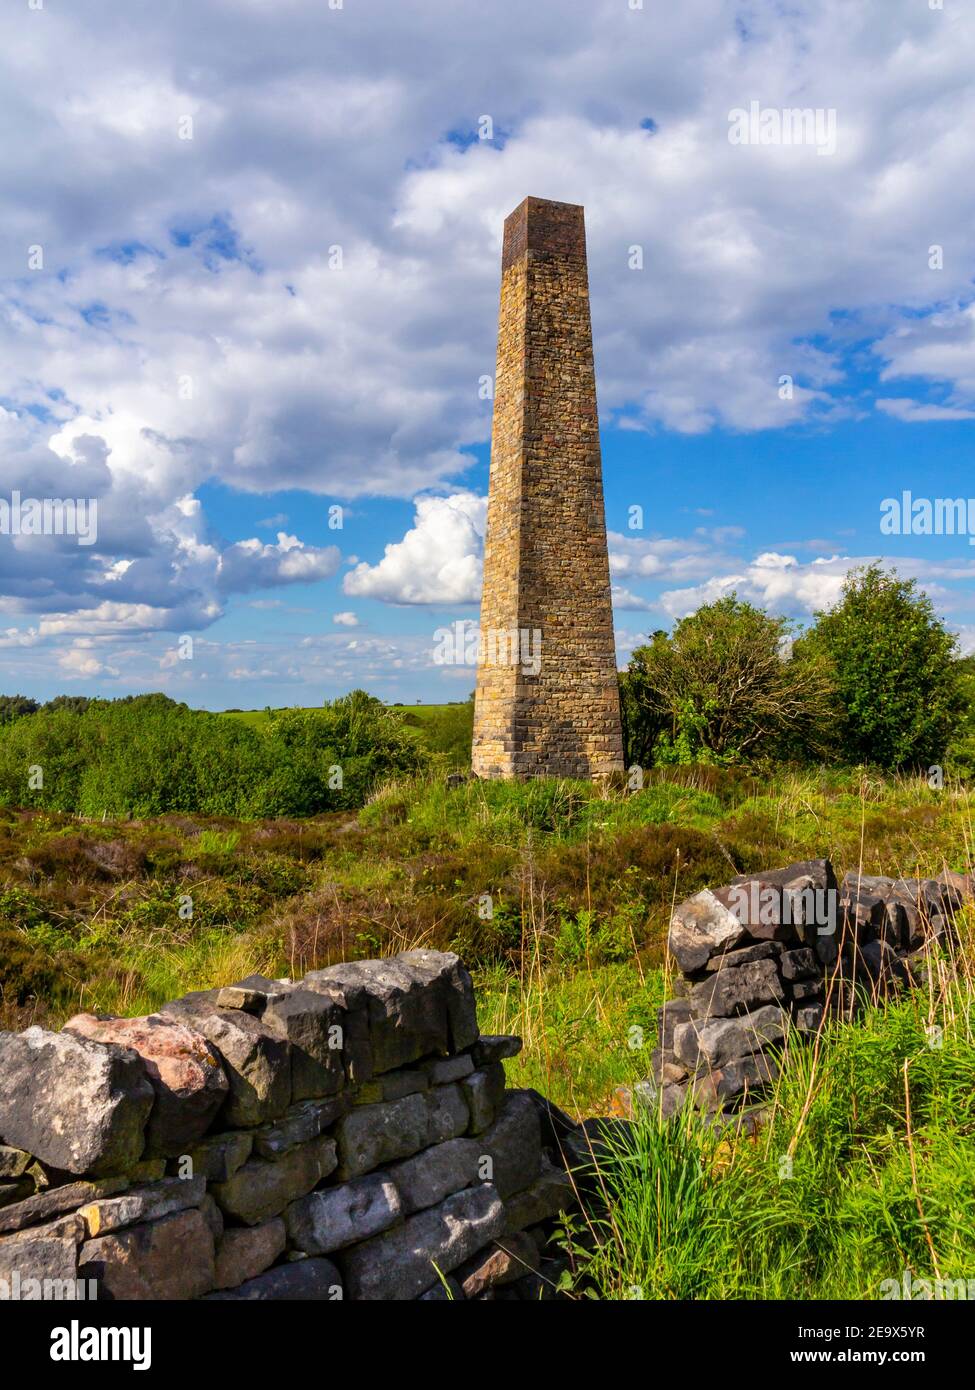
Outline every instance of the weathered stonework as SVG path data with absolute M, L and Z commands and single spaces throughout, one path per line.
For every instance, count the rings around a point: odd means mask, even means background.
M 602 777 L 624 768 L 603 498 L 583 207 L 528 198 L 505 221 L 488 515 L 480 627 L 482 651 L 477 680 L 472 761 L 474 774 L 484 778 L 549 776 Z M 510 634 L 515 650 L 497 651 L 498 634 Z M 504 659 L 536 651 L 540 661 Z
M 129 1300 L 365 1300 L 446 1298 L 445 1278 L 455 1299 L 553 1298 L 569 1262 L 556 1242 L 557 1216 L 576 1205 L 573 1181 L 540 1123 L 541 1096 L 507 1088 L 502 1063 L 520 1050 L 520 1038 L 479 1034 L 472 977 L 454 954 L 417 950 L 381 960 L 345 962 L 292 982 L 256 976 L 174 1001 L 162 1013 L 136 1019 L 77 1016 L 60 1034 L 34 1027 L 19 1035 L 0 1031 L 0 1301 L 33 1298 Z M 199 1019 L 207 1039 L 184 1020 Z

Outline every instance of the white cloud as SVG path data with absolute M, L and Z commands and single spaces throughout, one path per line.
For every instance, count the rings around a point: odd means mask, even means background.
M 340 562 L 340 550 L 335 546 L 320 548 L 306 546 L 294 536 L 279 531 L 276 544 L 264 544 L 255 539 L 238 542 L 226 549 L 220 557 L 216 577 L 218 587 L 225 592 L 239 593 L 284 583 L 313 582 L 334 575 Z
M 673 618 L 684 617 L 702 606 L 734 593 L 741 599 L 791 617 L 808 616 L 814 611 L 832 606 L 841 596 L 844 580 L 849 570 L 862 562 L 845 557 L 818 558 L 804 565 L 792 556 L 767 551 L 736 572 L 714 577 L 697 586 L 663 592 L 660 597 L 660 605 Z
M 328 497 L 461 492 L 468 447 L 488 439 L 491 404 L 477 398 L 478 377 L 493 373 L 501 220 L 528 193 L 586 203 L 600 400 L 605 419 L 638 432 L 778 429 L 870 414 L 874 405 L 847 374 L 865 342 L 889 381 L 922 382 L 938 404 L 885 393 L 876 408 L 918 425 L 975 413 L 975 258 L 969 133 L 975 120 L 972 7 L 936 12 L 913 0 L 831 0 L 788 8 L 763 0 L 740 9 L 712 0 L 631 11 L 619 0 L 567 6 L 560 0 L 504 0 L 460 14 L 453 0 L 346 8 L 249 0 L 230 9 L 223 0 L 197 0 L 192 26 L 173 24 L 164 7 L 143 6 L 125 26 L 108 0 L 57 14 L 13 8 L 0 13 L 0 195 L 5 231 L 0 248 L 1 464 L 5 486 L 36 495 L 97 497 L 100 541 L 90 554 L 58 537 L 0 548 L 0 611 L 36 630 L 45 619 L 80 634 L 201 630 L 224 612 L 229 593 L 332 574 L 332 549 L 216 537 L 197 499 L 208 480 L 251 493 L 303 488 Z M 418 518 L 377 564 L 355 563 L 345 591 L 398 603 L 477 602 L 481 545 L 474 521 Z M 639 579 L 670 584 L 672 594 L 738 575 L 764 593 L 773 570 L 719 553 L 737 537 L 718 533 L 681 542 L 611 537 L 614 580 L 636 598 Z M 756 97 L 765 105 L 822 105 L 837 109 L 838 150 L 830 159 L 803 148 L 730 146 L 727 113 Z M 459 146 L 444 134 L 469 130 L 486 110 L 505 139 Z M 801 608 L 806 565 L 776 578 Z M 931 241 L 944 245 L 944 269 L 928 268 Z M 43 247 L 44 270 L 27 270 L 29 246 Z M 193 140 L 179 139 L 179 118 L 193 115 Z M 631 246 L 643 247 L 644 270 L 629 270 Z M 794 378 L 792 397 L 781 399 L 781 376 Z
M 975 410 L 930 403 L 921 403 L 909 398 L 878 398 L 875 402 L 877 409 L 899 420 L 915 423 L 926 423 L 936 421 L 953 421 L 975 419 Z
M 94 644 L 89 640 L 78 640 L 58 657 L 58 664 L 63 676 L 68 679 L 116 678 L 121 674 L 118 668 L 102 661 L 95 655 Z
M 612 596 L 612 602 L 614 610 L 653 611 L 657 606 L 644 597 L 635 594 L 623 586 L 613 585 L 611 590 Z
M 343 611 L 333 615 L 332 622 L 338 625 L 353 628 L 359 626 L 359 620 L 355 613 L 350 611 Z
M 414 525 L 399 542 L 387 544 L 383 558 L 375 566 L 361 561 L 344 577 L 343 590 L 351 596 L 374 598 L 397 604 L 450 604 L 477 603 L 480 599 L 483 540 L 486 517 L 486 498 L 464 491 L 444 497 L 421 496 L 414 499 L 415 515 Z
M 727 538 L 735 538 L 739 527 L 715 528 L 725 533 L 712 544 L 703 528 L 692 538 L 659 538 L 644 540 L 626 536 L 617 532 L 608 532 L 610 571 L 614 578 L 640 578 L 666 582 L 678 582 L 713 574 L 716 565 L 733 562 L 719 548 Z

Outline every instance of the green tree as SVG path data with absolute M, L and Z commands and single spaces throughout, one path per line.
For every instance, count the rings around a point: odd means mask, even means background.
M 35 713 L 40 707 L 37 701 L 19 694 L 11 696 L 0 696 L 0 725 L 10 723 L 14 720 Z
M 790 653 L 791 628 L 786 619 L 769 615 L 733 594 L 701 608 L 676 623 L 670 635 L 658 630 L 649 644 L 634 650 L 624 682 L 623 705 L 630 761 L 642 763 L 751 762 L 764 757 L 794 757 L 821 750 L 832 694 L 824 663 L 812 655 L 799 659 Z
M 796 646 L 804 656 L 827 661 L 839 699 L 837 736 L 840 755 L 847 761 L 896 768 L 927 766 L 941 761 L 964 716 L 965 704 L 956 640 L 937 617 L 930 600 L 916 585 L 875 563 L 850 572 L 841 599 L 832 609 L 815 614 L 815 624 Z

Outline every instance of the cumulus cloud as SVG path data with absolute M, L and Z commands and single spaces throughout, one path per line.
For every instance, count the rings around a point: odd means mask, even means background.
M 350 611 L 345 611 L 334 614 L 332 620 L 334 624 L 341 626 L 353 628 L 359 626 L 359 620 L 355 613 Z
M 223 551 L 219 559 L 216 576 L 218 587 L 226 592 L 239 593 L 283 583 L 312 582 L 328 577 L 337 571 L 341 556 L 337 546 L 319 548 L 305 545 L 294 536 L 279 531 L 276 544 L 262 544 L 257 538 L 238 542 Z
M 844 581 L 850 569 L 861 562 L 845 557 L 817 558 L 808 564 L 802 564 L 796 557 L 767 551 L 736 572 L 714 577 L 697 586 L 662 592 L 659 603 L 671 618 L 680 618 L 693 612 L 699 607 L 735 593 L 741 599 L 792 617 L 809 616 L 814 610 L 831 607 L 840 598 Z
M 632 11 L 616 0 L 567 7 L 561 0 L 503 0 L 459 15 L 454 0 L 348 8 L 197 0 L 192 27 L 149 5 L 120 26 L 116 0 L 89 0 L 81 11 L 6 9 L 0 17 L 2 241 L 0 245 L 0 454 L 5 485 L 35 495 L 97 497 L 100 539 L 88 554 L 59 537 L 0 547 L 0 611 L 29 623 L 78 621 L 77 632 L 201 630 L 223 613 L 229 593 L 333 574 L 332 549 L 216 537 L 198 499 L 210 479 L 249 494 L 301 488 L 324 496 L 463 494 L 470 446 L 487 441 L 491 414 L 476 385 L 493 372 L 501 221 L 526 193 L 586 203 L 599 390 L 604 420 L 632 431 L 778 430 L 851 418 L 872 408 L 850 370 L 871 353 L 890 383 L 877 408 L 919 426 L 975 413 L 974 187 L 968 173 L 975 95 L 970 70 L 975 11 L 934 11 L 911 0 L 832 0 L 793 7 L 757 0 L 742 14 L 718 0 Z M 475 516 L 462 506 L 423 518 L 375 564 L 356 563 L 345 592 L 400 603 L 477 602 L 481 543 Z M 611 538 L 614 581 L 635 596 L 638 579 L 670 584 L 674 593 L 755 569 L 721 553 L 736 538 L 718 533 L 684 542 Z M 837 110 L 837 153 L 822 159 L 813 148 L 730 145 L 727 115 L 757 98 L 764 106 L 824 106 Z M 498 140 L 470 140 L 480 112 L 492 113 Z M 943 269 L 931 269 L 932 239 L 944 245 Z
M 400 541 L 387 545 L 383 557 L 375 566 L 361 561 L 344 577 L 343 588 L 348 595 L 378 599 L 397 604 L 459 604 L 479 602 L 487 499 L 465 490 L 445 497 L 425 496 L 416 497 L 414 525 Z
M 716 528 L 713 544 L 706 530 L 699 529 L 694 537 L 684 539 L 661 537 L 646 540 L 626 536 L 617 532 L 608 532 L 610 570 L 615 579 L 645 579 L 666 582 L 680 582 L 713 574 L 716 566 L 731 562 L 722 549 L 724 541 L 744 533 L 737 527 Z
M 614 610 L 652 611 L 656 606 L 646 598 L 632 592 L 623 586 L 613 585 L 611 589 L 612 602 Z

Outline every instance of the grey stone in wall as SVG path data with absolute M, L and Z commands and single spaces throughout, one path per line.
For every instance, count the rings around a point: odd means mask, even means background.
M 145 1128 L 155 1095 L 141 1059 L 131 1050 L 32 1027 L 20 1034 L 0 1033 L 0 1138 L 7 1145 L 25 1149 L 46 1164 L 76 1174 L 104 1174 L 134 1164 L 143 1153 Z
M 731 950 L 746 938 L 745 928 L 736 916 L 710 890 L 702 890 L 679 906 L 673 914 L 669 935 L 669 948 L 682 972 L 689 975 L 705 968 L 713 957 Z
M 108 1179 L 62 1184 L 0 1209 L 0 1233 L 15 1231 L 41 1223 L 66 1212 L 77 1210 L 83 1204 L 124 1190 L 128 1185 L 128 1178 L 119 1177 Z
M 768 959 L 746 963 L 732 969 L 716 972 L 690 989 L 689 998 L 694 1018 L 705 1020 L 712 1017 L 730 1017 L 747 1013 L 761 1005 L 779 1002 L 784 998 L 784 991 L 775 959 Z
M 339 1259 L 349 1296 L 358 1300 L 413 1300 L 440 1281 L 438 1274 L 447 1275 L 489 1241 L 500 1235 L 504 1224 L 504 1208 L 498 1192 L 491 1184 L 480 1184 L 447 1197 L 439 1206 L 415 1214 L 401 1225 L 345 1252 Z
M 693 1020 L 675 1028 L 674 1047 L 677 1057 L 691 1069 L 705 1064 L 715 1067 L 757 1051 L 767 1044 L 780 1042 L 785 1038 L 788 1027 L 788 1015 L 778 1006 L 768 1005 L 734 1019 L 715 1019 L 701 1023 Z
M 272 997 L 261 1015 L 262 1022 L 270 1031 L 287 1040 L 291 1050 L 292 1100 L 296 1102 L 310 1098 L 332 1095 L 342 1089 L 345 1079 L 343 1062 L 344 1012 L 336 1001 L 323 994 L 290 984 L 276 997 Z
M 217 1008 L 217 990 L 189 994 L 164 1006 L 161 1013 L 188 1023 L 215 1047 L 223 1061 L 230 1087 L 229 1097 L 219 1118 L 228 1128 L 254 1126 L 279 1117 L 291 1103 L 291 1059 L 289 1042 L 275 1034 L 258 1019 L 244 1011 Z
M 0 1240 L 0 1280 L 4 1281 L 10 1297 L 42 1297 L 44 1281 L 51 1281 L 62 1290 L 61 1297 L 72 1297 L 64 1291 L 66 1281 L 73 1281 L 78 1277 L 77 1262 L 78 1248 L 83 1228 L 76 1218 L 70 1217 L 46 1226 L 38 1226 Z M 40 1281 L 41 1291 L 23 1289 L 23 1280 Z
M 479 1169 L 483 1146 L 475 1139 L 457 1138 L 444 1141 L 390 1167 L 386 1171 L 398 1190 L 404 1215 L 435 1205 L 448 1195 L 471 1185 L 481 1177 Z
M 327 1254 L 371 1237 L 395 1224 L 403 1213 L 398 1189 L 389 1176 L 378 1173 L 312 1193 L 288 1206 L 285 1218 L 292 1247 L 312 1255 Z
M 341 1302 L 343 1295 L 343 1285 L 340 1272 L 332 1261 L 322 1257 L 306 1259 L 295 1263 L 279 1265 L 233 1289 L 209 1294 L 206 1301 L 326 1301 Z
M 362 1175 L 385 1163 L 409 1156 L 429 1146 L 464 1134 L 469 1122 L 469 1112 L 459 1086 L 452 1084 L 407 1096 L 399 1100 L 356 1107 L 339 1121 L 335 1129 L 339 1158 L 339 1178 L 345 1180 Z
M 300 1146 L 281 1158 L 271 1161 L 254 1158 L 245 1163 L 227 1182 L 212 1184 L 212 1195 L 225 1214 L 248 1225 L 257 1225 L 282 1212 L 289 1203 L 310 1191 L 336 1168 L 335 1142 L 330 1136 L 324 1136 Z
M 483 1067 L 515 1057 L 521 1052 L 523 1044 L 521 1037 L 513 1035 L 481 1035 L 471 1049 L 474 1066 Z
M 476 1135 L 487 1129 L 494 1121 L 505 1092 L 505 1075 L 502 1063 L 498 1062 L 472 1073 L 460 1083 L 470 1114 L 469 1133 Z
M 99 1198 L 79 1208 L 78 1215 L 83 1220 L 88 1237 L 96 1237 L 139 1222 L 155 1220 L 181 1210 L 199 1206 L 205 1194 L 205 1178 L 198 1176 L 190 1179 L 171 1177 L 150 1185 L 134 1188 L 119 1196 Z
M 506 1198 L 531 1184 L 539 1174 L 542 1162 L 541 1131 L 538 1112 L 532 1098 L 527 1092 L 515 1090 L 508 1093 L 498 1119 L 475 1141 L 482 1147 L 482 1156 L 490 1159 L 491 1181 L 502 1198 Z
M 342 1181 L 365 1174 L 383 1163 L 416 1153 L 424 1147 L 428 1126 L 428 1108 L 424 1095 L 414 1094 L 396 1101 L 356 1107 L 339 1121 L 335 1130 L 339 1161 L 338 1176 Z
M 224 1182 L 233 1176 L 251 1155 L 254 1141 L 253 1133 L 245 1131 L 229 1131 L 209 1136 L 180 1157 L 179 1167 L 185 1174 L 202 1176 L 209 1182 Z
M 561 1212 L 569 1212 L 577 1205 L 576 1192 L 570 1175 L 563 1169 L 544 1158 L 538 1175 L 528 1186 L 504 1198 L 505 1222 L 502 1235 L 507 1236 L 523 1229 L 557 1217 Z

